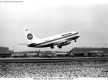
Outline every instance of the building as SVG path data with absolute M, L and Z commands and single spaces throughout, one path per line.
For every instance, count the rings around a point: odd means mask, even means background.
M 1 45 L 0 50 L 0 57 L 10 57 L 13 52 L 11 49 L 10 51 L 8 47 L 2 47 Z
M 70 54 L 74 56 L 88 56 L 86 57 L 90 56 L 88 57 L 97 56 L 108 56 L 108 48 L 98 48 L 84 47 L 77 47 L 73 48 L 71 51 L 70 49 Z

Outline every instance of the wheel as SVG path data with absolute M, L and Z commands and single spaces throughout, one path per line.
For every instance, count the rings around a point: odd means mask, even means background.
M 54 49 L 54 46 L 52 44 L 51 49 Z
M 76 40 L 73 41 L 78 42 Z
M 57 46 L 60 48 L 62 48 L 62 46 Z

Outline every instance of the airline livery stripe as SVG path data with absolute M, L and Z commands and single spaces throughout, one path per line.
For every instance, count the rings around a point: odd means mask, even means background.
M 72 35 L 65 36 L 58 38 L 51 40 L 44 42 L 37 44 L 35 45 L 39 45 L 43 44 L 54 41 L 65 38 L 78 34 L 79 33 L 74 33 L 76 34 L 70 34 Z

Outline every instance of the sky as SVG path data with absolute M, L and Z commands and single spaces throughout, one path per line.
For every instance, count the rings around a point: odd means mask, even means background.
M 10 48 L 10 50 L 18 51 L 35 50 L 49 50 L 56 51 L 54 50 L 61 51 L 68 51 L 75 47 L 105 47 L 105 44 L 108 44 L 108 1 L 106 0 L 22 0 L 22 2 L 0 2 L 0 46 L 6 46 Z M 30 48 L 25 45 L 18 45 L 24 43 L 28 43 L 23 31 L 24 28 L 28 28 L 35 36 L 42 39 L 48 37 L 63 33 L 71 31 L 77 31 L 81 33 L 81 37 L 76 41 L 78 42 L 71 41 L 73 42 L 69 45 L 65 46 L 64 45 L 62 49 L 60 49 L 55 46 L 55 49 L 45 48 Z M 11 0 L 13 1 L 15 0 Z

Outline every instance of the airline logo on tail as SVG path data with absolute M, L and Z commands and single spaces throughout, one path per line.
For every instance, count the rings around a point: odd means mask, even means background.
M 30 32 L 27 36 L 28 39 L 31 40 L 33 39 L 33 36 Z
M 30 47 L 42 48 L 47 47 L 51 47 L 51 49 L 53 49 L 55 45 L 59 48 L 62 48 L 62 46 L 65 46 L 71 43 L 71 42 L 73 39 L 76 43 L 76 40 L 80 37 L 80 33 L 75 31 L 71 32 L 69 32 L 57 35 L 43 39 L 40 39 L 36 37 L 26 28 L 24 31 L 25 34 L 28 40 L 28 42 L 27 46 Z

